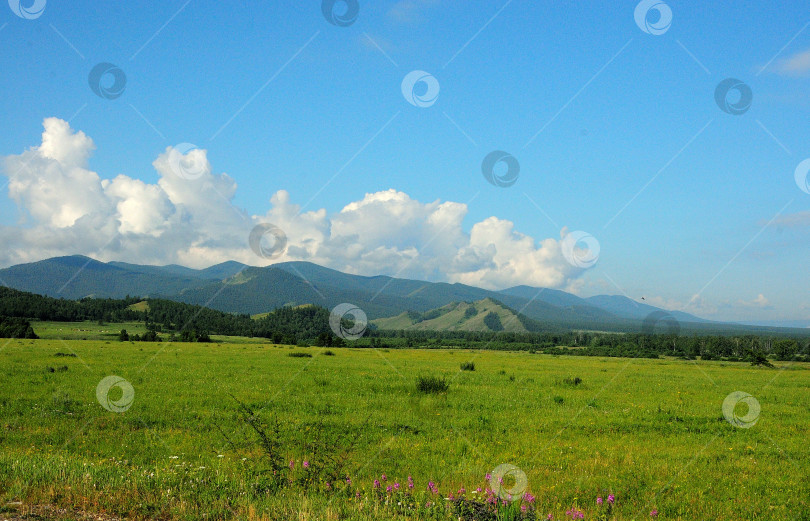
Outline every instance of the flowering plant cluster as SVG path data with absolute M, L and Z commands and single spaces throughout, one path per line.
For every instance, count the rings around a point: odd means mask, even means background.
M 329 493 L 337 493 L 356 503 L 361 510 L 386 510 L 393 516 L 419 516 L 429 519 L 458 519 L 462 521 L 516 521 L 537 520 L 554 521 L 554 514 L 540 511 L 536 497 L 528 490 L 513 496 L 502 488 L 497 492 L 488 486 L 468 490 L 464 487 L 442 493 L 435 481 L 428 481 L 424 488 L 418 487 L 410 474 L 404 482 L 390 479 L 385 473 L 372 480 L 369 488 L 362 486 L 356 487 L 352 478 L 347 475 L 341 481 L 321 483 L 321 489 Z M 574 521 L 587 519 L 604 520 L 612 519 L 616 501 L 616 494 L 610 493 L 606 497 L 600 496 L 596 497 L 592 508 L 585 508 L 576 503 L 566 510 L 563 519 Z M 299 464 L 292 460 L 288 464 L 290 475 L 289 482 L 311 484 L 312 480 L 307 480 L 307 474 L 313 472 L 316 466 L 305 459 Z M 648 514 L 652 518 L 658 517 L 659 512 L 655 508 Z M 492 475 L 486 474 L 487 485 L 491 482 Z

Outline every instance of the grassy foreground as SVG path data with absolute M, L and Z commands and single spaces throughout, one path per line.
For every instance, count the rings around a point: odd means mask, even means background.
M 264 519 L 293 520 L 459 519 L 447 512 L 449 496 L 486 497 L 486 474 L 505 462 L 516 466 L 527 476 L 532 518 L 569 519 L 581 510 L 585 519 L 648 519 L 655 510 L 659 519 L 810 519 L 808 468 L 810 366 L 780 362 L 776 369 L 752 368 L 745 364 L 672 360 L 573 358 L 503 352 L 332 349 L 334 356 L 326 356 L 323 349 L 281 347 L 264 344 L 157 344 L 45 339 L 33 341 L 0 341 L 0 511 L 10 502 L 67 506 L 124 517 L 172 519 Z M 240 402 L 269 425 L 278 420 L 278 434 L 272 438 L 284 462 L 294 462 L 282 478 L 293 485 L 269 487 L 269 461 L 240 410 Z M 722 401 L 733 391 L 746 391 L 759 401 L 762 413 L 752 428 L 738 428 L 724 419 Z M 135 393 L 129 410 L 118 413 L 105 410 L 95 396 L 100 380 L 114 374 L 130 382 Z M 351 447 L 339 483 L 313 479 L 331 447 L 329 440 Z M 444 376 L 450 384 L 447 393 L 426 396 L 416 391 L 417 376 Z M 474 360 L 474 371 L 459 371 L 461 363 Z M 113 388 L 108 397 L 115 404 L 122 390 Z M 386 493 L 385 486 L 400 483 L 400 492 Z M 313 357 L 289 357 L 297 351 Z M 434 481 L 438 495 L 426 489 Z

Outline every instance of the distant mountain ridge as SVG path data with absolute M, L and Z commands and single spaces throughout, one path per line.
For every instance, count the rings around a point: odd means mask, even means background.
M 209 307 L 221 311 L 254 315 L 289 305 L 314 304 L 329 308 L 344 302 L 350 302 L 362 308 L 370 319 L 389 319 L 410 311 L 422 313 L 455 303 L 472 303 L 491 299 L 521 315 L 551 327 L 590 329 L 637 330 L 646 316 L 660 309 L 624 297 L 603 295 L 585 299 L 560 290 L 519 286 L 499 291 L 492 291 L 457 283 L 430 282 L 381 276 L 362 276 L 349 274 L 306 262 L 287 262 L 264 267 L 252 267 L 231 261 L 199 270 L 176 265 L 149 266 L 117 262 L 105 263 L 81 256 L 53 258 L 0 270 L 0 284 L 25 291 L 55 297 L 78 299 L 85 297 L 116 298 L 131 296 L 162 298 Z M 683 312 L 668 312 L 681 323 L 713 323 Z
M 245 266 L 235 262 L 228 262 L 200 270 L 175 265 L 163 266 L 138 265 L 119 262 L 104 263 L 84 256 L 67 256 L 53 258 L 27 264 L 18 265 L 0 270 L 0 283 L 12 288 L 48 296 L 75 299 L 87 297 L 112 298 L 122 298 L 128 295 L 146 297 L 175 295 L 187 289 L 206 285 L 213 281 L 231 277 Z

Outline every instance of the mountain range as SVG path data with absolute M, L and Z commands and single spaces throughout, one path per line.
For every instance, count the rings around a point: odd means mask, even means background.
M 447 306 L 488 300 L 548 327 L 617 330 L 638 330 L 647 316 L 662 312 L 676 319 L 682 327 L 714 328 L 718 324 L 683 312 L 662 310 L 618 295 L 601 295 L 584 298 L 559 290 L 521 286 L 495 291 L 466 285 L 403 279 L 386 276 L 364 276 L 349 274 L 306 262 L 287 262 L 264 267 L 253 267 L 232 261 L 199 270 L 176 265 L 149 266 L 115 262 L 106 263 L 82 256 L 68 256 L 13 266 L 0 270 L 0 284 L 13 288 L 38 294 L 75 300 L 87 297 L 104 298 L 121 298 L 128 296 L 162 298 L 199 305 L 226 312 L 255 315 L 288 305 L 316 304 L 330 309 L 340 303 L 349 302 L 361 308 L 372 321 L 395 318 L 407 312 L 424 313 Z

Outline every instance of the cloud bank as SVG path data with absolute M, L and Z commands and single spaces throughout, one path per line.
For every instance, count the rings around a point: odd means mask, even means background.
M 108 179 L 89 169 L 88 162 L 96 146 L 91 138 L 56 117 L 45 119 L 41 145 L 3 159 L 3 172 L 8 178 L 8 196 L 20 207 L 23 217 L 15 226 L 0 226 L 0 265 L 5 266 L 61 255 L 84 254 L 103 261 L 117 260 L 147 264 L 178 264 L 201 268 L 231 259 L 255 266 L 294 260 L 308 261 L 351 273 L 369 275 L 383 274 L 469 284 L 489 288 L 502 288 L 522 284 L 575 290 L 582 270 L 565 261 L 560 240 L 549 238 L 538 241 L 514 229 L 514 223 L 494 216 L 474 224 L 468 233 L 461 227 L 468 210 L 467 205 L 450 201 L 421 202 L 396 189 L 367 194 L 330 216 L 325 209 L 302 212 L 286 190 L 278 190 L 270 199 L 269 209 L 262 215 L 251 215 L 232 204 L 238 183 L 225 173 L 214 174 L 205 151 L 182 146 L 168 148 L 152 163 L 160 178 L 155 185 L 122 175 Z M 272 223 L 285 231 L 288 243 L 283 254 L 270 260 L 257 256 L 248 245 L 249 232 L 259 223 Z

